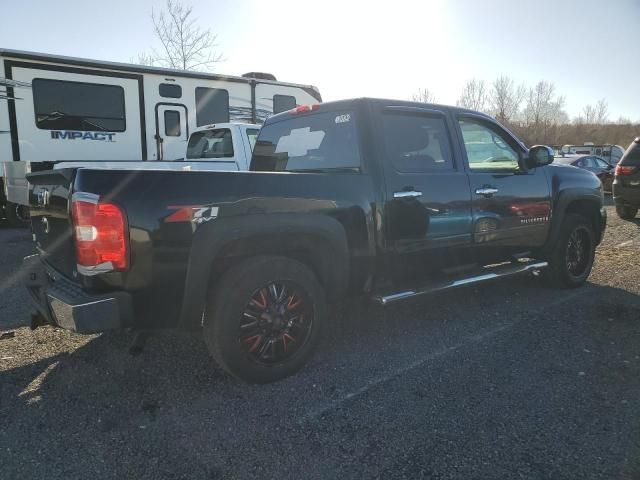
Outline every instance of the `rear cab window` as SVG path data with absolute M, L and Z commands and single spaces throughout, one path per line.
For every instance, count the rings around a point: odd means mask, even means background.
M 190 136 L 187 151 L 187 159 L 195 159 L 230 158 L 234 156 L 232 136 L 230 129 L 213 129 L 195 132 Z
M 337 110 L 339 111 L 321 112 L 306 114 L 293 114 L 262 127 L 255 146 L 250 170 L 257 171 L 335 172 L 360 172 L 361 159 L 356 124 L 356 116 L 353 110 Z

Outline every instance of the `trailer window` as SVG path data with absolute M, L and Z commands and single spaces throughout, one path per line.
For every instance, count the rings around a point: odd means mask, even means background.
M 180 85 L 164 83 L 159 84 L 159 96 L 166 98 L 182 98 L 182 89 Z
M 195 132 L 190 136 L 187 149 L 187 159 L 228 158 L 234 156 L 234 152 L 231 131 L 228 129 L 217 129 L 213 130 L 207 130 Z
M 201 87 L 196 87 L 195 91 L 196 103 L 196 120 L 197 126 L 202 126 L 217 123 L 229 122 L 229 94 L 227 90 L 221 89 Z
M 283 95 L 277 94 L 273 96 L 273 113 L 275 114 L 290 110 L 297 106 L 296 98 L 293 96 Z
M 312 171 L 319 172 L 340 170 L 358 172 L 360 167 L 360 153 L 354 111 L 333 111 L 292 117 L 263 126 L 258 137 L 252 159 L 251 170 L 262 171 Z
M 164 110 L 165 136 L 174 136 L 178 137 L 181 136 L 180 119 L 180 112 L 176 110 Z
M 69 130 L 121 132 L 126 130 L 124 95 L 124 89 L 119 86 L 55 80 L 47 79 L 33 79 L 32 85 L 36 126 L 41 129 L 52 130 Z

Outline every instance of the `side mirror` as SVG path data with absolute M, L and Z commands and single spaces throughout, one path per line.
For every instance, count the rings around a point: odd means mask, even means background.
M 531 147 L 526 158 L 526 167 L 530 169 L 551 164 L 554 159 L 554 150 L 547 146 L 541 145 L 537 145 Z

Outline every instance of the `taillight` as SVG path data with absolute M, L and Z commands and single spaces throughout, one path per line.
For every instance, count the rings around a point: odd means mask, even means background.
M 637 167 L 633 166 L 626 166 L 618 164 L 615 169 L 615 175 L 629 175 L 634 173 Z
M 127 228 L 124 213 L 117 205 L 110 203 L 98 203 L 82 200 L 72 200 L 72 218 L 77 261 L 78 265 L 84 267 L 100 267 L 98 271 L 120 271 L 125 270 L 129 267 Z
M 311 104 L 309 105 L 302 105 L 298 106 L 293 109 L 289 110 L 288 113 L 296 114 L 309 112 L 317 110 L 320 106 L 320 104 Z

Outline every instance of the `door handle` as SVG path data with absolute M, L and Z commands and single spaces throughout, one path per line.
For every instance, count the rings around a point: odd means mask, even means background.
M 404 191 L 394 192 L 393 197 L 396 198 L 415 198 L 420 197 L 422 196 L 422 192 L 413 190 L 411 191 Z
M 478 188 L 475 190 L 475 194 L 489 197 L 494 195 L 494 194 L 498 193 L 498 189 L 493 187 L 481 187 L 483 188 Z

